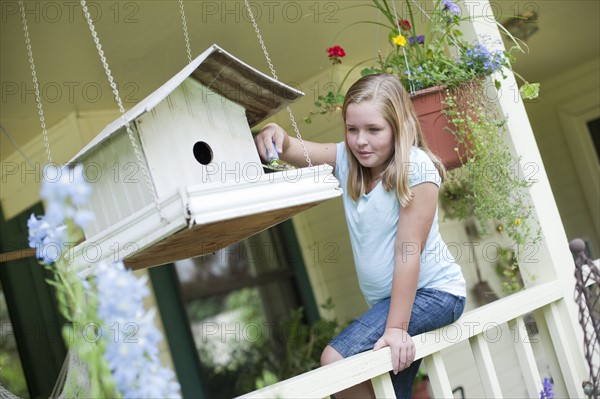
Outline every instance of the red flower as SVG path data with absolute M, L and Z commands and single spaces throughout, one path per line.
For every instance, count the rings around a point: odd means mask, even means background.
M 329 55 L 328 54 L 329 58 L 341 58 L 345 56 L 346 54 L 342 47 L 336 45 L 327 49 L 326 51 Z
M 337 64 L 341 64 L 341 58 L 345 56 L 346 54 L 342 47 L 336 45 L 327 49 L 326 51 L 333 65 Z
M 398 22 L 398 26 L 403 30 L 407 31 L 411 30 L 411 25 L 409 21 L 407 20 L 401 20 Z

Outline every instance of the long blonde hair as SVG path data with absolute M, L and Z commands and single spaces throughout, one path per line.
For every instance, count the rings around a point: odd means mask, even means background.
M 345 124 L 347 108 L 350 104 L 369 101 L 377 107 L 384 118 L 391 126 L 394 140 L 394 149 L 390 160 L 382 176 L 382 183 L 385 190 L 395 189 L 401 206 L 407 206 L 412 198 L 412 191 L 409 186 L 408 176 L 411 146 L 415 146 L 425 151 L 434 163 L 443 180 L 445 176 L 445 169 L 439 158 L 429 150 L 408 93 L 394 76 L 386 74 L 376 74 L 362 77 L 351 86 L 346 94 L 342 110 L 343 119 Z M 368 172 L 367 168 L 363 167 L 353 155 L 346 140 L 346 148 L 349 155 L 349 169 L 348 190 L 352 199 L 357 201 L 360 196 L 366 192 L 371 177 Z

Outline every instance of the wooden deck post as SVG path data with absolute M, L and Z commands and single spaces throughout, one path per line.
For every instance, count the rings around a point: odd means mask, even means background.
M 527 191 L 542 234 L 542 243 L 538 246 L 527 244 L 522 248 L 519 262 L 526 287 L 530 287 L 553 280 L 559 280 L 564 303 L 559 306 L 560 318 L 566 321 L 563 325 L 565 329 L 560 339 L 573 358 L 570 376 L 577 376 L 578 381 L 570 382 L 580 385 L 585 378 L 586 371 L 582 347 L 582 334 L 578 321 L 576 304 L 573 299 L 575 282 L 574 275 L 574 263 L 568 247 L 568 241 L 530 123 L 513 74 L 509 71 L 505 71 L 507 78 L 502 80 L 502 88 L 497 91 L 497 104 L 502 113 L 507 117 L 508 141 L 514 153 L 522 158 L 517 169 L 521 176 L 533 177 L 537 182 Z M 470 17 L 461 27 L 466 39 L 472 41 L 476 38 L 485 38 L 487 47 L 492 43 L 497 43 L 498 48 L 504 50 L 501 34 L 496 25 L 492 7 L 488 0 L 464 0 L 463 17 Z M 487 95 L 494 95 L 491 87 Z M 553 341 L 558 338 L 553 336 Z

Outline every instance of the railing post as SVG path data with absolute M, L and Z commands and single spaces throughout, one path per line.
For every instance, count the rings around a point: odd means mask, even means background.
M 453 396 L 452 389 L 449 381 L 447 372 L 440 352 L 435 352 L 423 359 L 429 378 L 434 398 L 452 398 Z
M 559 310 L 562 301 L 550 304 L 542 309 L 545 317 L 548 329 L 552 338 L 552 343 L 558 359 L 558 363 L 560 367 L 564 377 L 566 387 L 569 397 L 574 398 L 583 396 L 582 386 L 581 384 L 582 380 L 576 371 L 575 358 L 576 352 L 574 353 L 572 349 L 568 338 L 565 333 L 566 329 Z
M 522 317 L 518 317 L 510 322 L 509 324 L 510 329 L 514 331 L 514 346 L 519 362 L 529 397 L 533 398 L 538 396 L 541 389 L 542 384 L 532 348 L 529 339 L 524 321 Z
M 533 207 L 533 214 L 538 221 L 542 236 L 542 244 L 537 246 L 527 242 L 521 249 L 519 261 L 526 288 L 555 280 L 562 282 L 560 288 L 564 304 L 559 309 L 564 321 L 561 337 L 572 344 L 572 361 L 568 366 L 574 368 L 564 377 L 573 379 L 570 384 L 580 384 L 586 377 L 585 361 L 583 356 L 582 339 L 583 335 L 578 325 L 577 308 L 573 300 L 575 283 L 574 272 L 574 262 L 568 247 L 568 241 L 533 132 L 521 97 L 518 92 L 518 87 L 514 74 L 510 71 L 504 71 L 507 77 L 502 82 L 502 88 L 496 93 L 494 89 L 490 90 L 497 95 L 496 102 L 503 115 L 507 116 L 506 124 L 508 135 L 507 140 L 514 153 L 521 158 L 519 165 L 515 165 L 520 176 L 527 176 L 536 181 L 528 190 L 529 199 Z M 462 11 L 466 21 L 461 27 L 466 39 L 470 41 L 486 39 L 486 45 L 498 43 L 492 50 L 505 50 L 489 0 L 464 0 Z M 583 396 L 582 388 L 576 397 Z
M 479 334 L 470 338 L 471 347 L 475 361 L 481 380 L 484 391 L 487 398 L 502 398 L 503 396 L 491 354 L 488 346 L 482 334 Z
M 394 389 L 392 383 L 391 378 L 389 373 L 385 373 L 371 379 L 376 399 L 377 398 L 394 398 L 396 397 Z

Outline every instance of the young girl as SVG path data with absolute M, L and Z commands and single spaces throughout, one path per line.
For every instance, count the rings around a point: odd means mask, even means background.
M 343 199 L 359 284 L 370 309 L 332 340 L 322 353 L 321 364 L 325 365 L 368 350 L 390 346 L 393 366 L 392 380 L 398 398 L 410 398 L 412 385 L 421 361 L 414 361 L 415 349 L 411 337 L 452 323 L 463 313 L 466 295 L 465 282 L 459 265 L 455 262 L 438 232 L 437 199 L 444 168 L 427 147 L 408 94 L 396 78 L 390 75 L 381 74 L 362 77 L 347 92 L 342 111 L 345 127 L 345 141 L 336 145 L 304 142 L 314 164 L 327 163 L 335 166 L 335 173 L 343 190 Z M 254 139 L 262 159 L 272 159 L 275 147 L 281 159 L 297 166 L 307 166 L 299 140 L 288 136 L 278 125 L 268 124 Z M 336 398 L 374 396 L 371 384 L 366 382 L 336 394 Z

